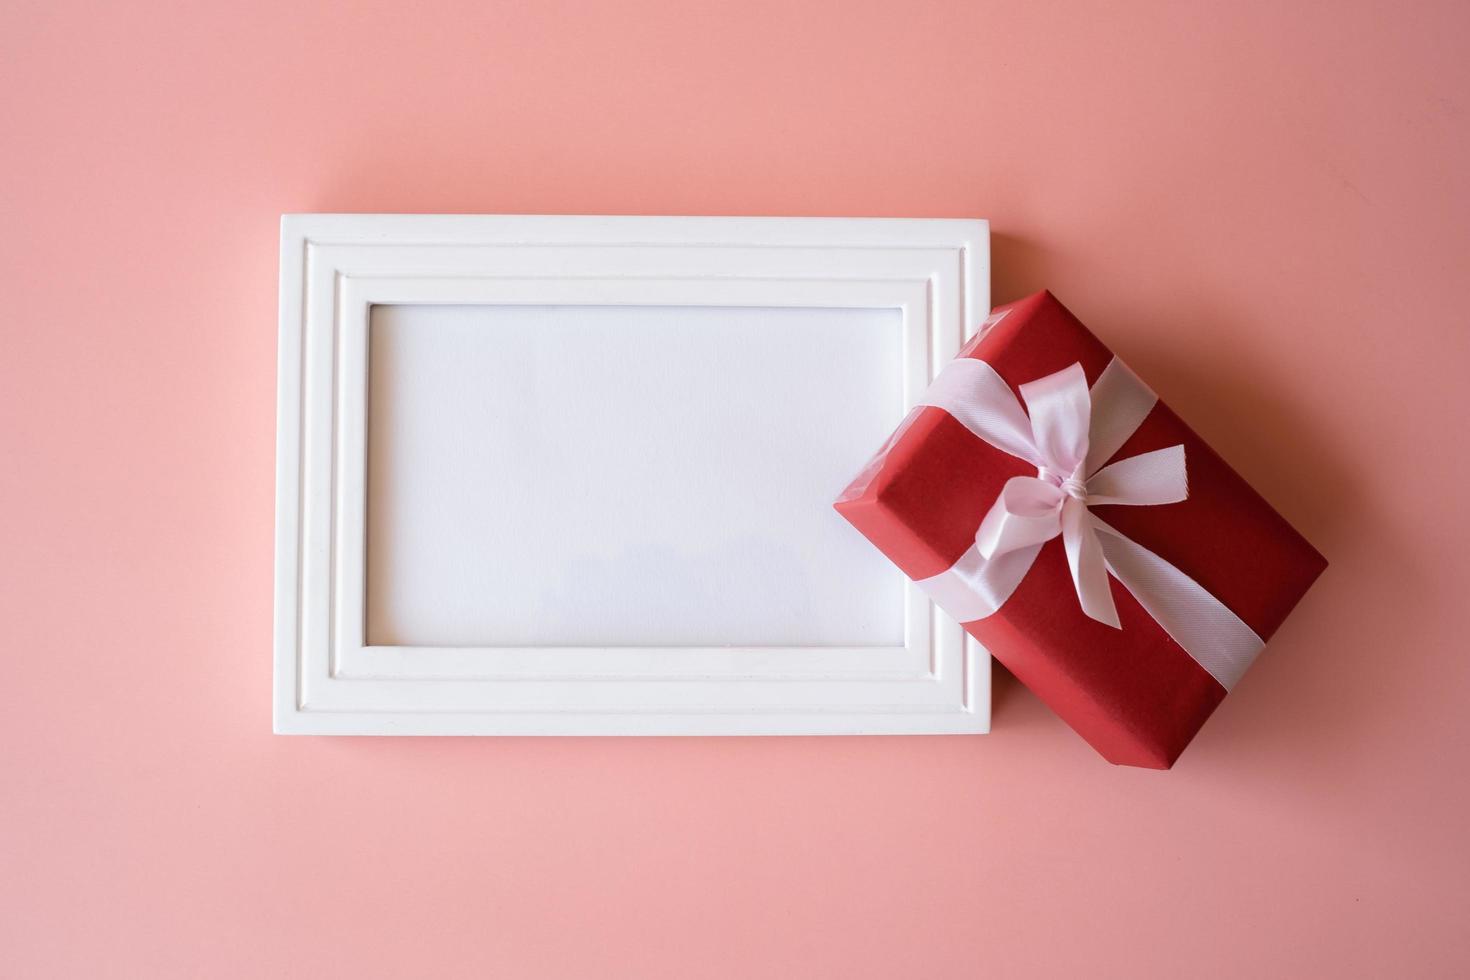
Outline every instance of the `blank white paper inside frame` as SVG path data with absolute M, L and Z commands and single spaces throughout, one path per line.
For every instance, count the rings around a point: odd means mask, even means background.
M 755 646 L 900 645 L 903 641 L 903 576 L 836 514 L 830 504 L 902 418 L 901 314 L 887 309 L 387 305 L 372 308 L 370 329 L 366 635 L 371 646 Z

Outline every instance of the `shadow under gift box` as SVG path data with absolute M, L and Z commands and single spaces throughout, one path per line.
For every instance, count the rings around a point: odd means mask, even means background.
M 1225 695 L 1227 690 L 1162 629 L 1116 578 L 1108 577 L 1122 629 L 1092 620 L 1081 610 L 1060 537 L 1047 542 L 1017 589 L 991 617 L 964 623 L 964 628 L 1111 763 L 1169 769 Z M 1147 506 L 1099 505 L 1091 508 L 1102 520 L 1172 564 L 1231 609 L 1264 640 L 1268 640 L 1326 565 L 1325 559 L 1161 400 L 1109 462 L 1182 443 L 1188 472 L 1189 498 L 1177 503 Z M 976 530 L 1009 478 L 1036 475 L 1035 467 L 985 442 L 941 408 L 926 406 L 913 411 L 837 501 L 835 508 L 912 579 L 923 580 L 949 569 L 975 541 Z M 1114 354 L 1047 291 L 998 309 L 958 356 L 986 361 L 1019 397 L 1019 387 L 1080 362 L 1092 386 Z

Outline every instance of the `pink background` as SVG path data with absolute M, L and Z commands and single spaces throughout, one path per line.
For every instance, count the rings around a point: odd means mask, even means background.
M 10 2 L 0 14 L 0 267 L 6 314 L 0 358 L 0 620 L 3 624 L 0 973 L 17 977 L 1055 977 L 1436 977 L 1470 972 L 1466 691 L 1466 424 L 1470 11 L 1463 3 L 667 3 L 62 3 Z M 999 677 L 994 734 L 967 738 L 504 740 L 274 738 L 269 731 L 277 215 L 304 210 L 970 216 L 993 219 L 997 303 L 1048 285 L 1087 320 L 1329 556 L 1334 565 L 1172 773 L 1111 769 L 1010 678 Z

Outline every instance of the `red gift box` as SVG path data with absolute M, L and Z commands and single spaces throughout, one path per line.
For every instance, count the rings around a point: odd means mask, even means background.
M 1023 578 L 993 613 L 962 625 L 1111 763 L 1168 769 L 1227 693 L 1225 684 L 1176 640 L 1113 574 L 1106 576 L 1120 628 L 1093 619 L 1083 611 L 1062 537 L 1043 543 Z M 1187 499 L 1149 506 L 1090 503 L 1085 510 L 1201 586 L 1260 639 L 1268 640 L 1326 565 L 1325 559 L 1166 405 L 1157 401 L 1107 462 L 1182 445 L 1188 473 Z M 838 511 L 915 581 L 933 580 L 975 551 L 977 532 L 1009 479 L 1037 476 L 1039 467 L 987 442 L 943 407 L 916 408 L 834 505 Z M 1049 293 L 1044 292 L 997 309 L 958 356 L 986 362 L 1012 391 L 1078 364 L 1092 387 L 1114 359 L 1113 353 Z

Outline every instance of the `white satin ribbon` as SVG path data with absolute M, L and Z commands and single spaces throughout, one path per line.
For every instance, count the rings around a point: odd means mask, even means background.
M 917 583 L 943 608 L 962 623 L 994 614 L 1012 596 L 1047 540 L 1062 537 L 1078 601 L 1087 616 L 1118 629 L 1120 624 L 1107 576 L 1116 577 L 1165 631 L 1226 689 L 1231 689 L 1262 648 L 1263 640 L 1232 611 L 1183 572 L 1103 522 L 1088 509 L 1094 504 L 1153 505 L 1183 501 L 1188 495 L 1184 447 L 1180 444 L 1103 465 L 1142 424 L 1158 397 L 1116 358 L 1109 363 L 1090 391 L 1080 363 L 1020 387 L 1024 407 L 988 362 L 960 357 L 945 367 L 919 404 L 942 408 L 986 443 L 1037 466 L 1037 476 L 1010 478 L 976 530 L 976 542 L 949 570 Z

